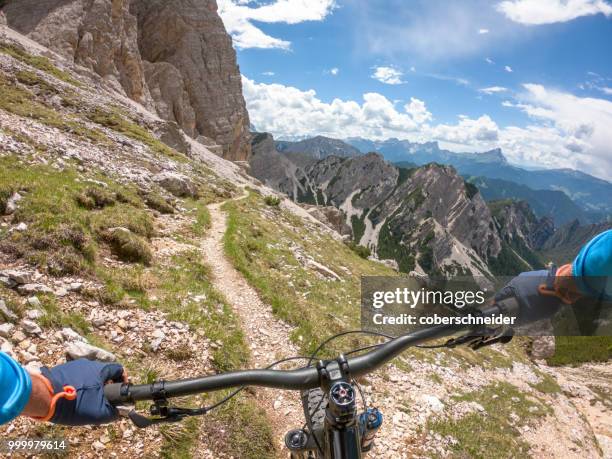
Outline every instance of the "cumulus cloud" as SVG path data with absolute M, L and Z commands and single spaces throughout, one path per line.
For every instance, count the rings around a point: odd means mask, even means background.
M 335 67 L 331 69 L 330 68 L 329 73 L 333 76 L 337 76 L 339 73 L 339 69 L 336 67 Z
M 482 88 L 478 91 L 489 95 L 499 93 L 506 92 L 508 89 L 504 87 L 498 86 L 491 86 L 493 87 Z
M 478 31 L 478 34 L 487 34 L 489 33 L 489 29 L 484 28 L 480 28 Z
M 381 66 L 375 68 L 371 78 L 375 79 L 385 84 L 394 85 L 404 84 L 402 80 L 403 72 L 397 69 L 392 67 Z
M 499 3 L 496 8 L 512 21 L 527 25 L 539 25 L 570 21 L 579 17 L 599 14 L 603 14 L 607 17 L 612 16 L 612 5 L 605 0 L 506 0 Z
M 489 64 L 493 64 L 495 63 L 491 58 L 487 57 L 486 56 L 485 61 Z
M 326 18 L 333 10 L 335 6 L 335 0 L 276 0 L 270 3 L 254 5 L 250 2 L 243 0 L 218 0 L 218 10 L 228 32 L 232 36 L 234 45 L 239 49 L 252 48 L 269 48 L 290 49 L 291 43 L 282 39 L 270 36 L 257 27 L 253 22 L 296 24 L 307 21 L 320 21 Z
M 310 135 L 325 135 L 338 138 L 360 136 L 375 139 L 383 139 L 391 137 L 404 137 L 409 133 L 417 133 L 421 124 L 431 119 L 431 115 L 428 111 L 424 102 L 414 98 L 399 110 L 394 103 L 379 93 L 365 93 L 361 102 L 337 99 L 327 103 L 318 98 L 314 90 L 303 91 L 297 88 L 278 84 L 268 84 L 258 83 L 243 76 L 243 89 L 251 120 L 260 130 L 267 131 L 284 138 L 297 138 Z
M 612 88 L 608 87 L 603 87 L 599 89 L 603 92 L 603 93 L 607 95 L 611 95 L 612 97 Z
M 506 100 L 501 105 L 525 112 L 532 120 L 525 126 L 511 126 L 501 127 L 487 114 L 474 118 L 461 115 L 456 121 L 436 124 L 424 101 L 414 98 L 402 106 L 375 92 L 364 94 L 361 101 L 334 99 L 330 102 L 321 101 L 314 90 L 303 90 L 285 85 L 258 83 L 243 76 L 244 93 L 252 123 L 260 130 L 270 132 L 279 138 L 294 139 L 306 136 L 324 135 L 335 138 L 362 137 L 378 140 L 394 137 L 416 141 L 438 140 L 443 147 L 458 151 L 481 151 L 501 147 L 510 161 L 515 163 L 555 168 L 566 167 L 577 169 L 610 180 L 612 179 L 612 157 L 609 147 L 612 143 L 612 102 L 604 99 L 583 98 L 535 84 L 526 84 L 515 100 Z
M 507 65 L 504 68 L 505 71 L 509 73 L 512 73 L 513 71 L 512 67 L 511 67 Z

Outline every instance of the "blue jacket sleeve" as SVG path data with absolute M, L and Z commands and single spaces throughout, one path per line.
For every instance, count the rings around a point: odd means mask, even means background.
M 32 387 L 31 377 L 27 371 L 7 354 L 0 352 L 0 424 L 7 423 L 19 415 L 23 410 L 27 404 L 30 398 Z
M 572 274 L 576 280 L 578 287 L 583 294 L 608 301 L 612 300 L 612 230 L 608 230 L 595 237 L 584 246 L 572 264 Z

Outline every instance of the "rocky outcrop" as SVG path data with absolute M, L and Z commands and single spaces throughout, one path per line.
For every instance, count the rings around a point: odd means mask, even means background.
M 153 102 L 146 84 L 144 69 L 137 43 L 137 20 L 129 11 L 129 0 L 21 0 L 17 1 L 11 0 L 3 9 L 9 26 L 45 46 L 57 52 L 67 59 L 92 70 L 117 89 L 124 92 L 129 97 L 150 108 Z
M 241 78 L 231 41 L 218 14 L 215 0 L 168 0 L 9 0 L 3 9 L 8 25 L 68 59 L 93 71 L 114 88 L 157 113 L 163 119 L 176 122 L 190 137 L 206 136 L 222 147 L 222 156 L 231 160 L 246 160 L 250 155 L 249 119 L 242 93 Z
M 212 138 L 223 147 L 224 157 L 231 160 L 245 160 L 250 156 L 249 119 L 242 93 L 241 78 L 231 40 L 217 12 L 216 0 L 131 0 L 131 11 L 138 20 L 138 44 L 143 60 L 148 62 L 146 74 L 152 88 L 157 109 L 163 115 L 175 120 L 192 136 L 199 134 Z
M 317 161 L 293 163 L 293 157 L 277 151 L 270 134 L 258 134 L 253 143 L 254 156 L 251 162 L 252 174 L 265 183 L 287 194 L 296 201 L 319 206 L 331 206 L 340 210 L 345 224 L 351 228 L 355 243 L 368 247 L 378 258 L 395 260 L 403 273 L 414 271 L 452 275 L 469 274 L 481 277 L 492 275 L 487 266 L 489 261 L 496 258 L 501 250 L 501 241 L 493 222 L 490 211 L 475 187 L 466 184 L 453 168 L 434 164 L 414 169 L 403 169 L 390 164 L 376 152 L 349 158 L 329 156 Z
M 303 140 L 298 142 L 284 141 L 275 141 L 276 149 L 282 153 L 302 153 L 317 159 L 322 159 L 329 156 L 348 157 L 353 157 L 358 156 L 362 153 L 358 149 L 340 140 L 317 135 L 316 137 Z

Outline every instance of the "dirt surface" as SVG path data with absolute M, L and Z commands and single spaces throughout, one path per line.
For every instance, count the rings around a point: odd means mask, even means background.
M 224 252 L 223 241 L 227 226 L 227 216 L 221 209 L 222 203 L 209 205 L 212 225 L 201 245 L 205 262 L 211 266 L 215 287 L 226 299 L 241 319 L 242 327 L 251 351 L 251 368 L 264 368 L 274 361 L 298 355 L 298 351 L 288 338 L 292 328 L 274 316 L 271 307 L 263 302 L 257 293 L 247 282 L 226 257 Z M 288 453 L 284 446 L 284 434 L 294 428 L 299 428 L 303 425 L 302 408 L 298 392 L 282 391 L 256 388 L 256 396 L 271 421 L 282 457 L 286 457 Z

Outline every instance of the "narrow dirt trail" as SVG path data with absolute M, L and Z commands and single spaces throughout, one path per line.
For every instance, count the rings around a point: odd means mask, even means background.
M 201 244 L 201 248 L 206 261 L 211 268 L 215 288 L 222 293 L 239 317 L 252 355 L 250 365 L 254 368 L 263 368 L 276 360 L 297 355 L 299 350 L 291 343 L 289 336 L 292 328 L 274 316 L 271 307 L 263 302 L 257 293 L 234 267 L 225 255 L 223 240 L 227 227 L 227 215 L 221 210 L 222 202 L 208 206 L 211 217 L 211 227 Z M 284 447 L 284 435 L 288 430 L 301 427 L 303 423 L 302 409 L 298 392 L 280 391 L 257 388 L 256 395 L 261 407 L 265 410 L 273 426 L 274 433 L 280 452 Z

